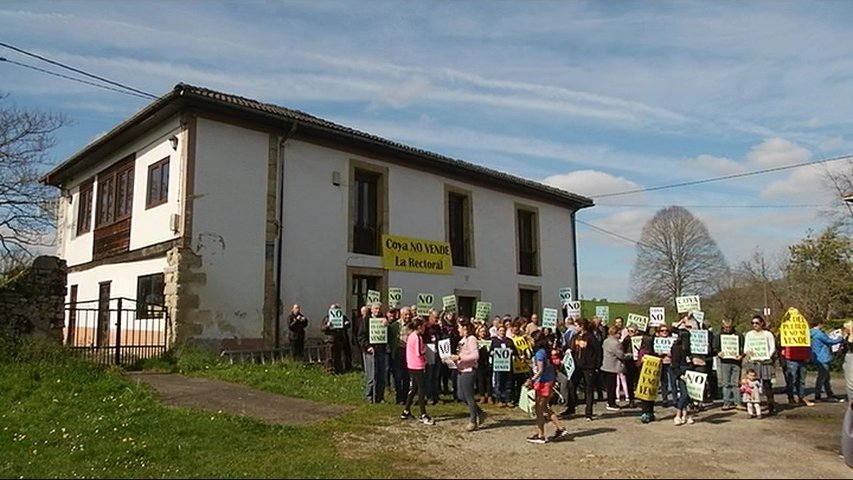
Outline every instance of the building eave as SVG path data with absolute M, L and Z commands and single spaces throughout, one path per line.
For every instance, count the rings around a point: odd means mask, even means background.
M 283 130 L 297 124 L 300 139 L 339 143 L 354 149 L 396 158 L 402 162 L 426 170 L 439 172 L 446 175 L 463 177 L 467 180 L 564 206 L 574 211 L 594 206 L 593 199 L 492 169 L 406 145 L 340 125 L 303 112 L 186 84 L 178 84 L 172 91 L 157 99 L 134 115 L 82 149 L 41 177 L 41 183 L 61 187 L 73 173 L 96 165 L 136 136 L 180 112 L 194 109 L 238 117 L 248 121 L 267 125 L 274 130 Z

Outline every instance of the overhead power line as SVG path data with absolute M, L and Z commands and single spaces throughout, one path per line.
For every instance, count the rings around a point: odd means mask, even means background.
M 6 57 L 0 57 L 0 62 L 5 62 L 51 75 L 61 78 L 70 80 L 84 84 L 112 91 L 141 98 L 149 98 L 149 97 L 129 91 L 96 83 L 62 74 L 37 67 L 5 58 Z
M 7 43 L 0 42 L 0 46 L 10 49 L 17 52 L 40 60 L 74 72 L 97 80 L 145 97 L 151 99 L 159 98 L 157 96 L 152 94 L 105 78 L 76 68 L 31 52 L 25 50 Z M 52 72 L 44 72 L 48 73 Z
M 824 206 L 819 204 L 793 204 L 771 205 L 727 205 L 721 204 L 687 205 L 677 204 L 680 206 L 686 208 L 755 208 L 759 209 L 790 208 L 816 208 Z M 672 206 L 672 204 L 665 205 L 643 204 L 613 204 L 609 203 L 605 204 L 596 203 L 595 207 L 643 207 L 664 208 Z
M 841 160 L 853 158 L 853 155 L 848 154 L 843 156 L 788 165 L 722 176 L 673 184 L 651 187 L 637 189 L 620 192 L 608 193 L 591 197 L 594 199 L 626 195 L 630 194 L 654 191 L 673 188 L 696 185 L 737 178 L 779 171 Z
M 577 223 L 584 225 L 600 233 L 611 236 L 630 243 L 633 245 L 640 245 L 648 248 L 652 248 L 648 245 L 644 244 L 644 243 L 611 231 L 581 220 L 575 219 Z

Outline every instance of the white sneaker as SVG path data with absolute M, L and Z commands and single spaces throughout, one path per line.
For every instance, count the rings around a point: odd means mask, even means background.
M 421 415 L 420 419 L 420 422 L 426 425 L 434 425 L 435 423 L 433 419 L 427 415 Z
M 684 420 L 680 417 L 674 417 L 673 421 L 674 425 L 679 426 L 683 424 L 684 424 Z
M 694 419 L 692 417 L 688 417 L 681 423 L 694 424 Z

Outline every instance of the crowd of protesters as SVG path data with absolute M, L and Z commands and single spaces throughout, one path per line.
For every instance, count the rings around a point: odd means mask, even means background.
M 556 329 L 542 328 L 537 315 L 513 317 L 507 314 L 483 321 L 433 309 L 419 317 L 414 306 L 384 309 L 380 302 L 361 308 L 359 317 L 351 321 L 344 315 L 343 327 L 334 328 L 325 316 L 320 327 L 327 336 L 331 371 L 338 374 L 353 367 L 353 355 L 360 351 L 364 378 L 364 400 L 373 403 L 387 402 L 386 391 L 394 390 L 393 400 L 402 407 L 401 419 L 414 418 L 410 408 L 417 400 L 419 422 L 433 424 L 426 405 L 439 403 L 441 394 L 456 402 L 465 403 L 470 413 L 464 430 L 477 430 L 485 418 L 484 403 L 503 408 L 515 407 L 524 391 L 533 391 L 533 413 L 536 418 L 536 433 L 527 440 L 533 443 L 546 443 L 545 424 L 550 420 L 556 429 L 552 439 L 567 435 L 559 420 L 575 416 L 582 407 L 582 417 L 591 422 L 596 416 L 595 402 L 603 402 L 606 413 L 634 409 L 643 423 L 656 422 L 654 407 L 674 408 L 674 425 L 693 424 L 695 415 L 715 400 L 722 399 L 722 410 L 742 409 L 746 418 L 762 418 L 778 413 L 773 393 L 777 361 L 783 370 L 788 404 L 811 406 L 816 401 L 841 401 L 831 389 L 828 366 L 833 356 L 833 345 L 841 344 L 849 399 L 853 393 L 853 324 L 845 326 L 843 336 L 829 336 L 820 322 L 811 324 L 811 347 L 779 347 L 763 316 L 754 315 L 749 332 L 737 333 L 733 320 L 722 320 L 720 334 L 737 337 L 738 355 L 724 355 L 720 337 L 688 314 L 671 324 L 664 323 L 642 330 L 618 316 L 607 326 L 597 316 L 589 319 L 565 316 Z M 644 362 L 653 357 L 659 384 L 654 400 L 635 398 Z M 701 400 L 688 395 L 688 378 L 690 371 L 707 375 Z M 814 362 L 818 371 L 813 402 L 805 397 L 805 365 Z M 494 371 L 491 354 L 498 348 L 511 351 L 510 371 Z M 388 339 L 382 343 L 370 343 L 369 319 L 382 318 Z M 707 329 L 707 346 L 701 353 L 690 350 L 692 329 Z M 758 342 L 767 347 L 760 357 L 747 349 Z M 672 340 L 658 344 L 655 337 L 666 337 Z M 441 352 L 441 343 L 449 344 L 448 352 Z

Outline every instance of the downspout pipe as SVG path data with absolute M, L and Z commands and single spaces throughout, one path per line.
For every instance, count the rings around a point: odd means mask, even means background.
M 278 200 L 277 225 L 278 235 L 276 249 L 275 281 L 276 287 L 275 316 L 275 349 L 281 349 L 281 316 L 283 312 L 282 296 L 283 292 L 282 280 L 283 250 L 284 208 L 285 156 L 286 141 L 296 132 L 298 126 L 298 122 L 293 122 L 290 129 L 284 136 L 280 137 L 278 153 Z
M 580 293 L 578 287 L 579 283 L 578 274 L 577 242 L 576 215 L 577 211 L 572 209 L 570 216 L 571 231 L 572 235 L 573 263 L 573 298 L 579 300 L 580 298 Z

